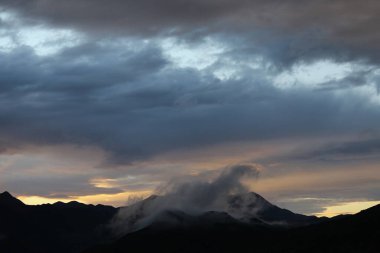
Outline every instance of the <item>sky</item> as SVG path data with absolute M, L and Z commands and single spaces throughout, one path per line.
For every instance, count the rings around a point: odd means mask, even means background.
M 380 35 L 378 31 L 380 2 L 376 0 L 316 0 L 310 1 L 280 0 L 106 0 L 0 0 L 0 191 L 9 191 L 27 203 L 36 204 L 75 200 L 87 203 L 98 203 L 123 206 L 131 199 L 151 194 L 168 181 L 190 176 L 217 175 L 226 168 L 243 164 L 254 166 L 260 173 L 256 179 L 247 183 L 251 189 L 275 204 L 299 213 L 331 216 L 338 214 L 355 212 L 380 202 Z

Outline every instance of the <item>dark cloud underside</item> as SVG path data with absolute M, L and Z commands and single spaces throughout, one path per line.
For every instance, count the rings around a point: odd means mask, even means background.
M 88 145 L 99 145 L 123 161 L 130 161 L 142 159 L 152 155 L 181 148 L 191 148 L 234 141 L 260 140 L 301 136 L 317 136 L 323 134 L 349 133 L 375 130 L 374 126 L 379 125 L 379 109 L 370 107 L 366 98 L 355 97 L 356 101 L 355 105 L 334 95 L 310 90 L 281 90 L 271 84 L 271 79 L 263 77 L 266 73 L 244 73 L 239 78 L 220 80 L 209 74 L 189 69 L 183 69 L 170 66 L 157 48 L 148 46 L 136 51 L 127 50 L 117 47 L 111 49 L 95 45 L 88 45 L 69 49 L 52 58 L 39 58 L 30 51 L 26 49 L 0 55 L 8 63 L 2 68 L 1 83 L 1 99 L 0 119 L 3 123 L 0 127 L 2 141 L 13 145 L 22 145 L 26 143 L 41 145 L 68 143 Z M 358 121 L 352 124 L 352 114 L 358 115 Z
M 77 191 L 84 195 L 104 193 L 116 194 L 129 189 L 139 191 L 153 188 L 147 182 L 156 183 L 175 174 L 185 167 L 183 174 L 188 174 L 193 164 L 173 169 L 172 152 L 185 154 L 209 148 L 220 148 L 233 144 L 256 145 L 255 161 L 268 166 L 265 181 L 295 169 L 298 173 L 315 170 L 321 174 L 314 180 L 324 183 L 331 173 L 338 183 L 322 189 L 318 185 L 307 187 L 295 177 L 283 179 L 284 185 L 290 188 L 284 194 L 303 196 L 301 192 L 318 197 L 323 193 L 335 198 L 344 191 L 358 199 L 363 196 L 369 199 L 378 199 L 377 176 L 369 177 L 373 171 L 373 163 L 379 159 L 380 99 L 380 35 L 378 31 L 380 2 L 373 0 L 318 0 L 312 1 L 280 0 L 161 0 L 67 0 L 63 1 L 43 0 L 1 0 L 0 5 L 0 153 L 10 161 L 0 161 L 1 183 L 12 190 L 25 194 L 68 197 Z M 98 157 L 82 167 L 92 172 L 84 175 L 75 166 L 78 162 L 75 158 L 69 166 L 72 170 L 46 166 L 35 173 L 39 161 L 29 160 L 36 148 L 67 145 L 74 150 L 78 147 L 100 149 L 107 157 Z M 345 171 L 347 165 L 363 168 L 365 176 L 358 178 L 354 168 L 347 169 L 349 176 L 342 178 L 338 172 Z M 16 167 L 7 166 L 17 159 L 26 159 L 17 170 L 19 174 L 9 172 Z M 304 189 L 293 189 L 286 181 L 293 180 Z M 285 142 L 296 147 L 281 154 Z M 207 161 L 205 167 L 213 168 L 212 161 Z M 45 155 L 52 161 L 54 151 Z M 131 178 L 125 177 L 125 171 L 132 172 Z M 26 153 L 31 152 L 20 158 L 16 155 Z M 312 68 L 310 75 L 304 69 Z M 260 151 L 259 143 L 266 147 Z
M 151 0 L 132 1 L 114 0 L 109 1 L 95 0 L 44 1 L 40 0 L 4 0 L 2 5 L 22 13 L 23 16 L 61 26 L 77 28 L 95 34 L 122 34 L 151 36 L 157 34 L 181 34 L 185 39 L 187 35 L 192 35 L 225 34 L 248 38 L 249 43 L 258 44 L 262 47 L 275 44 L 281 44 L 282 49 L 280 60 L 284 64 L 304 58 L 327 57 L 332 55 L 339 60 L 356 59 L 368 59 L 379 62 L 379 33 L 377 32 L 379 21 L 380 2 L 373 0 L 358 1 L 352 0 L 343 0 L 329 1 L 325 0 L 305 1 L 288 0 L 284 1 L 272 0 L 267 1 L 259 0 L 250 1 L 240 0 L 233 1 L 225 0 L 186 0 L 182 1 L 172 0 L 159 1 Z

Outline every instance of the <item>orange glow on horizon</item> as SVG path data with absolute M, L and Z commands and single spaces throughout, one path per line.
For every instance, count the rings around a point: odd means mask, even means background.
M 363 201 L 359 202 L 349 202 L 336 205 L 327 207 L 325 209 L 322 213 L 319 213 L 313 214 L 319 217 L 324 217 L 322 216 L 329 217 L 333 217 L 338 215 L 347 214 L 354 214 L 374 206 L 380 204 L 380 201 Z
M 153 193 L 150 191 L 142 191 L 140 192 L 128 192 L 116 194 L 103 194 L 83 196 L 68 198 L 49 198 L 37 196 L 18 196 L 18 198 L 26 204 L 31 205 L 52 204 L 60 201 L 61 202 L 67 203 L 71 201 L 77 201 L 86 204 L 99 204 L 115 206 L 115 207 L 122 206 L 126 206 L 128 201 L 132 198 L 146 198 Z M 333 217 L 338 215 L 347 214 L 354 214 L 374 206 L 380 204 L 380 201 L 358 201 L 356 202 L 347 202 L 325 207 L 324 211 L 320 213 L 314 213 L 313 215 L 320 217 Z
M 25 196 L 23 195 L 18 197 L 21 201 L 28 205 L 52 204 L 60 201 L 61 202 L 67 203 L 71 201 L 77 201 L 86 204 L 91 204 L 98 205 L 96 204 L 111 205 L 117 207 L 126 205 L 128 201 L 132 198 L 144 198 L 152 194 L 152 191 L 140 191 L 136 192 L 127 192 L 115 194 L 101 194 L 82 196 L 74 196 L 66 198 L 50 198 L 38 196 Z

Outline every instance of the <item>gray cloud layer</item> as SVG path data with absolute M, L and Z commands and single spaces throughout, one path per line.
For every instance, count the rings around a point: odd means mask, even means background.
M 7 53 L 0 53 L 4 63 L 0 70 L 1 99 L 0 120 L 0 134 L 3 149 L 20 146 L 24 144 L 44 145 L 68 143 L 99 146 L 113 154 L 112 161 L 117 162 L 130 162 L 168 151 L 236 141 L 258 140 L 302 136 L 317 136 L 322 134 L 351 133 L 374 130 L 379 126 L 380 112 L 376 107 L 371 105 L 367 98 L 348 93 L 351 98 L 338 96 L 333 93 L 318 92 L 308 89 L 294 89 L 286 90 L 275 87 L 265 69 L 259 70 L 245 69 L 236 77 L 222 80 L 217 78 L 211 73 L 188 68 L 180 68 L 169 63 L 156 45 L 150 44 L 136 49 L 110 43 L 105 46 L 97 43 L 91 43 L 69 48 L 52 57 L 38 57 L 30 48 L 20 48 Z M 356 115 L 357 120 L 352 123 L 352 115 Z
M 190 35 L 221 34 L 227 35 L 226 40 L 230 39 L 231 35 L 247 39 L 245 46 L 253 50 L 267 51 L 268 55 L 280 60 L 283 66 L 295 61 L 334 56 L 337 59 L 344 61 L 350 59 L 369 59 L 375 62 L 380 61 L 378 28 L 380 4 L 375 0 L 356 1 L 352 0 L 337 0 L 332 2 L 327 0 L 303 1 L 288 0 L 284 1 L 271 0 L 267 1 L 259 0 L 250 1 L 238 0 L 233 1 L 225 0 L 202 0 L 182 1 L 171 0 L 159 1 L 149 0 L 133 1 L 113 0 L 105 2 L 100 0 L 95 1 L 87 0 L 53 1 L 31 0 L 3 0 L 1 5 L 21 13 L 22 16 L 34 20 L 40 20 L 55 25 L 76 28 L 96 34 L 128 34 L 150 36 L 160 34 L 175 34 L 180 35 L 184 38 Z
M 41 56 L 33 46 L 18 44 L 0 52 L 0 153 L 17 152 L 25 147 L 68 144 L 100 147 L 108 153 L 108 165 L 130 164 L 174 151 L 187 151 L 219 144 L 228 144 L 234 142 L 263 142 L 272 140 L 341 137 L 341 142 L 306 149 L 277 160 L 288 162 L 299 159 L 363 156 L 379 156 L 380 109 L 375 87 L 379 90 L 380 36 L 378 31 L 380 3 L 374 0 L 357 1 L 351 0 L 317 1 L 275 0 L 232 1 L 222 0 L 165 1 L 79 0 L 54 1 L 44 0 L 1 0 L 0 7 L 18 14 L 15 21 L 0 15 L 0 33 L 6 37 L 17 37 L 21 28 L 30 29 L 29 39 L 43 35 L 36 33 L 32 28 L 38 27 L 56 29 L 63 27 L 77 31 L 83 37 L 74 46 L 59 38 L 55 42 L 62 50 L 55 54 Z M 354 63 L 363 67 L 311 87 L 307 85 L 286 87 L 279 85 L 275 79 L 278 74 L 318 60 L 330 60 L 336 63 Z M 213 64 L 202 69 L 180 66 L 168 56 L 160 43 L 166 38 L 174 39 L 174 44 L 202 45 L 209 38 L 224 48 Z M 53 192 L 67 192 L 67 186 L 83 193 L 117 193 L 125 188 L 100 189 L 88 184 L 90 177 L 49 178 L 27 184 L 25 178 L 9 178 L 6 186 L 16 190 L 42 195 L 44 188 L 57 189 Z M 141 169 L 145 172 L 163 174 L 160 178 L 169 177 L 170 172 L 161 172 L 151 167 Z M 374 138 L 352 140 L 363 133 L 374 133 Z M 376 199 L 379 189 L 367 187 L 372 192 L 366 196 Z M 261 160 L 270 165 L 277 158 L 265 157 Z M 216 69 L 228 77 L 222 79 L 215 74 Z M 207 57 L 191 51 L 195 58 Z M 236 72 L 229 76 L 231 68 Z M 252 62 L 260 67 L 252 67 Z

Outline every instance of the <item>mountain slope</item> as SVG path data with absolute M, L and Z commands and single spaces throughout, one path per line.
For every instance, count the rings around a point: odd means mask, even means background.
M 21 201 L 16 198 L 15 198 L 8 192 L 4 192 L 0 194 L 0 209 L 10 209 L 15 210 L 24 206 L 26 205 Z
M 271 204 L 258 194 L 252 193 L 244 195 L 232 196 L 228 201 L 228 212 L 218 211 L 211 211 L 195 214 L 190 214 L 177 209 L 170 209 L 162 210 L 154 215 L 151 220 L 140 229 L 120 236 L 117 241 L 109 229 L 119 209 L 107 206 L 97 205 L 87 205 L 76 202 L 51 204 L 35 206 L 26 205 L 6 192 L 0 195 L 0 253 L 11 253 L 74 253 L 78 252 L 93 253 L 152 252 L 178 253 L 189 252 L 221 253 L 226 252 L 243 252 L 250 251 L 259 253 L 264 252 L 280 253 L 323 252 L 352 252 L 371 253 L 380 252 L 378 240 L 380 236 L 380 205 L 361 212 L 355 215 L 345 216 L 333 219 L 324 219 L 296 214 Z M 160 197 L 153 196 L 127 209 L 138 211 L 133 218 L 139 219 L 145 215 L 144 210 L 155 200 Z
M 77 252 L 93 244 L 97 241 L 101 241 L 107 237 L 107 230 L 106 225 L 116 213 L 117 209 L 112 207 L 99 205 L 97 206 L 81 204 L 77 202 L 49 204 L 36 206 L 30 206 L 26 205 L 6 192 L 0 195 L 0 252 L 10 252 L 14 253 L 21 252 L 38 253 L 65 252 Z
M 257 193 L 252 192 L 247 194 L 231 196 L 228 201 L 228 212 L 235 217 L 239 217 L 244 220 L 248 220 L 254 218 L 260 219 L 262 221 L 268 224 L 275 225 L 281 225 L 298 226 L 310 224 L 321 221 L 320 219 L 314 216 L 308 216 L 294 213 L 286 209 L 279 208 L 278 206 L 272 204 Z
M 183 205 L 173 204 L 169 196 L 152 196 L 131 206 L 126 207 L 121 209 L 119 219 L 116 223 L 120 228 L 121 231 L 130 232 L 139 230 L 153 223 L 159 223 L 164 227 L 172 227 L 184 226 L 186 222 L 188 226 L 198 224 L 201 217 L 208 213 L 208 219 L 220 222 L 224 219 L 237 223 L 245 223 L 251 225 L 265 224 L 279 226 L 302 226 L 312 224 L 324 220 L 313 216 L 308 216 L 294 213 L 288 210 L 280 208 L 272 204 L 257 193 L 250 192 L 245 194 L 233 195 L 222 201 L 217 209 L 213 210 L 209 207 L 200 210 L 189 208 L 190 204 Z M 175 213 L 178 217 L 182 216 L 182 220 L 173 218 Z M 172 215 L 168 215 L 169 210 Z
M 347 216 L 325 222 L 317 225 L 295 229 L 292 233 L 287 235 L 288 238 L 284 237 L 283 241 L 289 241 L 293 238 L 299 238 L 297 244 L 289 244 L 288 247 L 293 252 L 340 252 L 351 253 L 361 252 L 365 253 L 369 252 L 371 253 L 380 252 L 380 246 L 379 242 L 380 234 L 380 205 L 368 209 L 351 216 Z M 283 248 L 278 247 L 278 251 L 282 250 Z
M 327 252 L 342 253 L 375 253 L 380 252 L 380 245 L 378 241 L 380 237 L 380 205 L 354 215 L 343 217 L 339 219 L 331 219 L 327 221 L 303 227 L 291 228 L 263 226 L 246 226 L 239 224 L 228 224 L 215 227 L 175 228 L 158 231 L 151 226 L 123 237 L 111 244 L 98 246 L 84 252 L 87 253 L 157 252 L 174 253 L 194 252 L 203 253 L 243 252 L 268 253 L 323 253 Z

